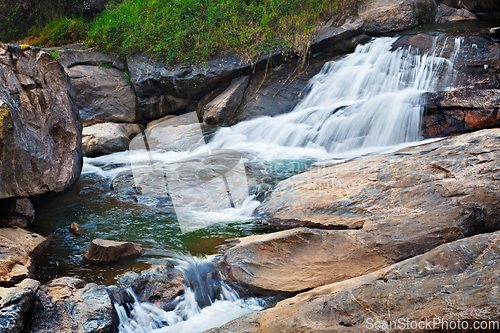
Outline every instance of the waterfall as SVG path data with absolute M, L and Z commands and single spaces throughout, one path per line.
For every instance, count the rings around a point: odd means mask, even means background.
M 187 257 L 175 260 L 176 268 L 183 273 L 186 283 L 184 294 L 174 299 L 173 304 L 175 308 L 170 311 L 165 311 L 148 303 L 140 303 L 131 288 L 127 290 L 131 300 L 128 304 L 114 304 L 119 318 L 119 333 L 187 333 L 202 332 L 211 328 L 220 326 L 233 319 L 263 309 L 263 301 L 256 298 L 242 298 L 218 277 L 218 273 L 215 269 L 212 259 L 204 259 L 192 257 Z
M 421 101 L 421 93 L 445 88 L 453 84 L 454 76 L 453 61 L 459 49 L 460 39 L 451 40 L 446 43 L 454 43 L 454 50 L 449 60 L 440 56 L 446 45 L 438 48 L 436 41 L 429 52 L 423 53 L 418 49 L 409 47 L 391 50 L 393 44 L 398 38 L 377 38 L 366 44 L 357 46 L 356 51 L 339 60 L 326 63 L 320 72 L 311 79 L 305 96 L 292 112 L 274 117 L 263 117 L 239 123 L 231 127 L 219 129 L 209 144 L 213 148 L 224 148 L 257 154 L 260 159 L 295 159 L 303 157 L 323 159 L 353 152 L 375 152 L 387 147 L 420 140 L 420 123 L 423 107 Z

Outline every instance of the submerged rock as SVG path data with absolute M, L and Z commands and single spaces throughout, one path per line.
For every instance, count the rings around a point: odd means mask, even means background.
M 20 228 L 0 228 L 0 282 L 6 282 L 19 280 L 29 276 L 32 269 L 32 262 L 31 255 L 41 249 L 45 244 L 46 238 L 42 236 Z
M 305 226 L 333 230 L 298 229 L 240 239 L 241 243 L 225 253 L 222 263 L 227 276 L 243 286 L 255 290 L 298 291 L 355 277 L 430 250 L 441 244 L 486 231 L 499 230 L 497 202 L 500 198 L 500 176 L 497 162 L 500 157 L 500 129 L 491 129 L 458 136 L 437 142 L 401 150 L 392 154 L 370 157 L 327 167 L 319 167 L 280 182 L 269 198 L 256 211 L 271 224 L 293 226 Z
M 95 264 L 106 264 L 120 260 L 131 258 L 138 257 L 144 254 L 144 250 L 137 244 L 132 242 L 122 242 L 99 239 L 94 239 L 91 243 L 89 249 L 84 251 L 84 259 Z
M 38 281 L 30 279 L 25 279 L 14 287 L 0 287 L 0 332 L 6 332 L 19 333 L 24 331 L 25 324 L 28 320 L 35 302 L 35 295 L 40 284 Z
M 136 96 L 131 86 L 126 80 L 124 72 L 114 68 L 110 68 L 94 66 L 78 65 L 80 66 L 71 67 L 68 71 L 71 81 L 76 91 L 75 105 L 80 114 L 84 126 L 100 123 L 111 122 L 124 122 L 133 123 L 139 121 L 136 109 Z
M 115 152 L 125 151 L 129 149 L 129 145 L 132 138 L 141 132 L 141 127 L 139 124 L 117 123 L 104 123 L 88 126 L 83 128 L 83 132 L 82 145 L 85 156 L 98 156 Z
M 69 187 L 79 178 L 82 166 L 81 133 L 82 127 L 77 110 L 73 108 L 70 98 L 70 81 L 63 68 L 50 54 L 39 49 L 20 50 L 20 47 L 0 45 L 0 184 L 0 198 L 13 197 L 27 197 L 49 192 L 59 192 Z
M 435 326 L 431 326 L 429 330 L 453 331 L 450 325 L 451 321 L 466 323 L 470 329 L 474 321 L 492 321 L 491 331 L 497 331 L 500 312 L 498 305 L 500 301 L 499 293 L 495 292 L 500 281 L 500 232 L 483 234 L 442 245 L 426 253 L 363 276 L 319 287 L 280 302 L 274 307 L 236 319 L 220 327 L 206 332 L 327 332 L 368 332 L 378 320 L 378 325 L 391 324 L 394 331 L 405 331 L 401 326 L 394 326 L 402 323 L 427 321 L 433 323 L 436 318 L 442 320 Z
M 69 277 L 61 277 L 41 286 L 36 295 L 36 301 L 33 315 L 29 324 L 27 332 L 32 333 L 45 333 L 64 332 L 87 333 L 113 333 L 117 331 L 118 317 L 105 286 L 99 285 L 92 283 L 87 284 L 86 282 L 80 279 Z

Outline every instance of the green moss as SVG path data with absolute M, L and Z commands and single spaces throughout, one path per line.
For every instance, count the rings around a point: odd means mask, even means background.
M 0 141 L 4 140 L 3 139 L 3 130 L 4 118 L 8 116 L 10 111 L 8 105 L 8 104 L 1 100 L 0 101 Z

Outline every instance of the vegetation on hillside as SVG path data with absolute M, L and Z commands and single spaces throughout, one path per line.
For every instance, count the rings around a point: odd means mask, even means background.
M 85 21 L 81 18 L 57 18 L 43 28 L 32 30 L 28 42 L 37 45 L 51 46 L 72 43 L 83 39 L 87 45 L 94 46 L 103 51 L 123 57 L 137 51 L 143 51 L 161 58 L 170 63 L 177 62 L 189 63 L 207 59 L 221 53 L 236 53 L 252 58 L 275 47 L 290 48 L 299 53 L 306 53 L 314 32 L 327 20 L 334 16 L 340 17 L 348 11 L 355 9 L 362 0 L 167 0 L 125 0 L 110 2 L 108 9 L 93 19 Z

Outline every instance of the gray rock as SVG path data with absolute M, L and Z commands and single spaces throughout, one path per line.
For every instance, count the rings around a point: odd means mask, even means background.
M 89 249 L 84 251 L 83 256 L 85 260 L 97 264 L 106 264 L 120 260 L 138 257 L 144 254 L 144 251 L 138 244 L 130 242 L 122 242 L 99 239 L 94 239 L 91 243 Z
M 186 110 L 189 104 L 189 101 L 184 99 L 178 98 L 166 94 L 164 95 L 158 95 L 147 97 L 138 98 L 138 105 L 139 111 L 143 120 L 147 122 L 158 119 L 167 115 L 181 112 Z
M 114 293 L 121 293 L 128 288 L 132 288 L 137 297 L 140 302 L 148 302 L 167 311 L 172 310 L 172 300 L 184 293 L 185 283 L 182 273 L 175 269 L 171 263 L 155 265 L 149 269 L 141 272 L 140 274 L 133 272 L 128 272 L 121 275 L 116 278 L 118 285 L 122 290 Z M 118 300 L 121 297 L 117 295 Z
M 35 295 L 40 284 L 38 281 L 30 279 L 25 279 L 14 287 L 0 287 L 0 331 L 18 333 L 23 332 L 25 325 L 29 318 L 30 313 L 35 303 Z
M 139 120 L 136 110 L 137 100 L 133 90 L 126 80 L 124 73 L 114 68 L 109 68 L 94 66 L 79 65 L 71 68 L 68 71 L 72 83 L 75 88 L 77 95 L 75 100 L 75 104 L 79 112 L 84 126 L 100 123 L 109 122 L 124 122 L 133 123 Z
M 236 77 L 249 73 L 251 69 L 251 63 L 243 61 L 240 57 L 234 56 L 222 55 L 208 61 L 195 65 L 178 65 L 168 66 L 160 61 L 154 59 L 140 53 L 129 57 L 127 61 L 131 80 L 138 97 L 146 97 L 166 94 L 184 99 L 193 100 L 197 100 L 210 91 L 219 86 L 229 82 Z
M 83 131 L 82 145 L 85 156 L 96 156 L 113 153 L 114 152 L 124 151 L 128 150 L 130 142 L 133 137 L 141 132 L 141 126 L 137 124 L 121 123 L 103 123 L 84 127 Z
M 49 192 L 59 192 L 69 187 L 79 178 L 82 165 L 81 135 L 82 127 L 79 116 L 70 99 L 71 87 L 68 77 L 63 68 L 50 54 L 39 49 L 31 49 L 23 51 L 14 47 L 8 47 L 0 44 L 0 184 L 0 198 L 15 197 L 27 197 Z
M 233 79 L 229 87 L 204 107 L 202 112 L 204 122 L 209 125 L 226 125 L 232 122 L 235 111 L 240 105 L 249 81 L 249 76 L 243 76 L 239 78 Z
M 92 283 L 88 284 L 84 281 L 80 279 L 69 277 L 61 277 L 41 286 L 36 295 L 36 301 L 33 313 L 27 332 L 32 333 L 45 333 L 64 332 L 87 333 L 114 333 L 117 331 L 118 317 L 105 286 L 99 285 Z
M 71 45 L 59 47 L 48 48 L 44 49 L 57 55 L 57 59 L 61 65 L 68 69 L 69 68 L 80 65 L 99 66 L 109 66 L 125 72 L 126 67 L 124 61 L 114 56 L 90 49 L 89 48 L 79 44 L 74 45 Z
M 436 23 L 459 22 L 457 21 L 477 21 L 477 16 L 465 9 L 458 9 L 448 6 L 444 4 L 440 4 L 437 8 L 435 20 Z

